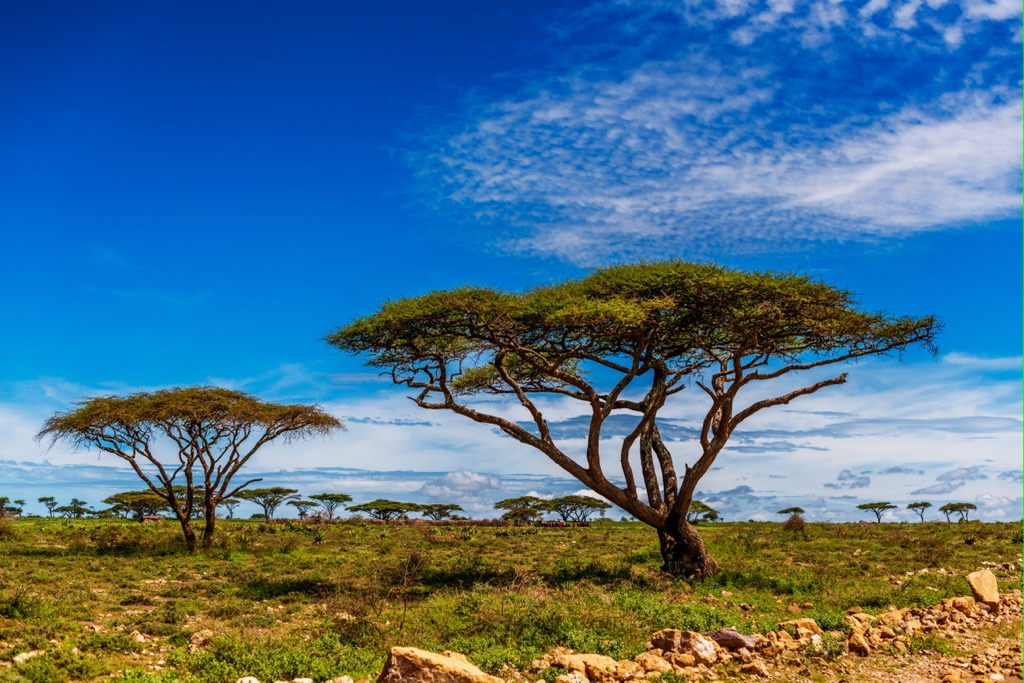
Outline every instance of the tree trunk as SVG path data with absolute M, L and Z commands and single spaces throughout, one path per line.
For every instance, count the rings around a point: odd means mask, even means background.
M 662 570 L 674 576 L 690 579 L 702 579 L 720 572 L 720 566 L 709 553 L 701 535 L 683 518 L 679 518 L 676 524 L 668 523 L 664 529 L 658 529 L 661 553 L 664 561 Z
M 202 543 L 204 551 L 208 551 L 213 547 L 216 519 L 216 506 L 212 505 L 206 505 L 205 525 L 202 538 Z
M 189 553 L 192 554 L 196 553 L 198 549 L 197 537 L 188 517 L 180 516 L 178 517 L 182 530 L 183 534 Z

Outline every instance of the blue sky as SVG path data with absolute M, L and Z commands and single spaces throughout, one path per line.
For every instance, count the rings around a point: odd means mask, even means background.
M 1021 40 L 1019 3 L 1001 0 L 479 2 L 277 3 L 101 2 L 9 3 L 0 9 L 0 127 L 0 215 L 5 237 L 0 375 L 0 496 L 99 499 L 135 483 L 107 458 L 37 445 L 31 438 L 48 416 L 84 396 L 196 384 L 230 385 L 272 400 L 318 402 L 349 423 L 349 431 L 326 441 L 269 449 L 253 467 L 270 483 L 372 496 L 460 502 L 480 517 L 496 498 L 530 492 L 551 496 L 580 489 L 536 453 L 454 417 L 417 412 L 401 391 L 322 343 L 323 334 L 389 299 L 470 283 L 512 289 L 575 277 L 606 263 L 675 257 L 744 268 L 800 271 L 857 292 L 867 308 L 943 319 L 939 358 L 918 354 L 857 364 L 848 383 L 754 420 L 699 488 L 731 520 L 772 515 L 777 508 L 801 503 L 814 519 L 859 519 L 858 501 L 969 500 L 989 519 L 1019 519 L 1021 507 Z M 574 439 L 576 408 L 552 402 L 546 412 Z M 670 410 L 684 454 L 692 404 Z

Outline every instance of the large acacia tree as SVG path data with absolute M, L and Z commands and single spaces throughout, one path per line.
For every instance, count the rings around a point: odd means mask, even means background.
M 720 569 L 686 516 L 697 486 L 742 422 L 762 410 L 846 381 L 846 372 L 797 385 L 787 379 L 797 373 L 921 345 L 934 352 L 933 340 L 939 326 L 933 317 L 912 318 L 862 311 L 850 293 L 803 275 L 735 271 L 711 265 L 670 261 L 602 268 L 581 279 L 516 294 L 468 287 L 388 302 L 375 314 L 360 318 L 326 336 L 329 344 L 368 357 L 368 364 L 383 368 L 395 383 L 414 389 L 414 401 L 423 408 L 447 410 L 495 428 L 538 450 L 596 493 L 657 530 L 666 572 L 702 578 Z M 678 464 L 660 431 L 658 414 L 688 388 L 693 401 L 703 401 L 692 462 Z M 583 453 L 568 453 L 555 437 L 537 399 L 557 397 L 579 401 L 589 421 Z M 474 397 L 505 394 L 523 406 L 527 419 L 517 422 Z M 625 437 L 610 445 L 601 431 L 613 415 L 633 414 L 635 425 Z M 787 388 L 770 392 L 773 383 Z
M 212 547 L 216 524 L 216 507 L 259 479 L 233 484 L 233 478 L 262 446 L 280 437 L 287 440 L 327 434 L 343 427 L 340 421 L 315 406 L 272 404 L 241 392 L 216 387 L 186 387 L 121 396 L 94 397 L 78 402 L 73 410 L 50 417 L 36 438 L 69 442 L 76 447 L 95 448 L 124 459 L 152 492 L 162 498 L 180 523 L 189 552 L 197 551 L 199 543 L 191 522 L 196 515 L 206 518 L 201 541 L 204 549 Z

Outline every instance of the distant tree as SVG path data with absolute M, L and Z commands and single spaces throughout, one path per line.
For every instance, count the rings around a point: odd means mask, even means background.
M 877 522 L 880 523 L 882 515 L 885 511 L 898 508 L 897 506 L 887 502 L 875 502 L 857 505 L 857 509 L 866 511 L 870 511 L 876 515 Z
M 366 503 L 347 507 L 350 512 L 366 512 L 370 517 L 387 522 L 407 518 L 408 514 L 419 511 L 421 506 L 414 503 L 401 502 L 384 499 L 378 499 Z
M 310 499 L 318 502 L 324 509 L 329 519 L 334 519 L 336 509 L 352 501 L 352 497 L 343 493 L 322 493 L 310 496 Z
M 9 497 L 5 496 L 0 496 L 0 518 L 14 516 L 15 514 L 15 508 L 9 505 L 10 501 Z
M 784 515 L 791 515 L 795 514 L 804 515 L 805 511 L 803 508 L 796 506 L 790 507 L 777 511 L 777 514 Z
M 287 500 L 287 505 L 295 507 L 300 519 L 305 519 L 308 515 L 310 509 L 319 506 L 319 503 L 311 500 Z
M 272 519 L 277 508 L 282 504 L 288 501 L 298 499 L 298 490 L 284 487 L 269 487 L 244 490 L 235 494 L 240 498 L 256 504 L 262 508 L 264 520 L 268 522 Z
M 907 509 L 914 510 L 919 516 L 921 522 L 924 523 L 924 513 L 926 509 L 932 506 L 930 502 L 920 501 L 922 502 L 914 502 L 907 505 Z
M 228 510 L 228 518 L 233 520 L 234 516 L 234 510 L 241 504 L 241 500 L 236 498 L 228 498 L 220 502 L 220 505 Z
M 493 508 L 507 510 L 500 518 L 506 521 L 518 522 L 527 522 L 538 521 L 543 518 L 545 512 L 549 510 L 549 501 L 533 496 L 522 496 L 500 500 L 495 503 Z
M 696 488 L 741 425 L 759 412 L 846 382 L 846 372 L 796 383 L 800 373 L 921 345 L 930 350 L 939 326 L 933 317 L 899 317 L 862 310 L 852 294 L 807 276 L 773 272 L 742 272 L 707 264 L 667 261 L 613 266 L 592 271 L 583 278 L 516 293 L 468 287 L 386 302 L 376 313 L 350 322 L 326 337 L 332 346 L 359 355 L 413 393 L 412 399 L 424 409 L 449 411 L 503 433 L 539 452 L 597 494 L 656 530 L 666 573 L 701 579 L 720 571 L 700 535 L 686 519 Z M 701 401 L 694 459 L 678 470 L 669 446 L 660 433 L 662 411 L 683 397 Z M 588 417 L 584 452 L 577 458 L 549 422 L 542 405 L 549 398 L 577 401 Z M 628 416 L 633 425 L 618 445 L 608 446 L 608 430 L 618 416 Z M 503 396 L 529 416 L 527 424 L 485 397 Z
M 590 496 L 576 495 L 569 495 L 548 501 L 545 508 L 559 515 L 564 522 L 586 522 L 591 515 L 608 509 L 612 506 L 604 501 Z
M 79 519 L 93 513 L 86 502 L 73 497 L 68 505 L 55 507 L 55 512 L 67 518 Z
M 709 506 L 698 500 L 693 500 L 687 513 L 687 522 L 690 524 L 696 524 L 703 521 L 708 522 L 717 521 L 720 517 L 719 513 Z
M 133 516 L 138 522 L 143 522 L 145 516 L 156 515 L 169 510 L 169 506 L 163 496 L 147 489 L 139 491 L 128 491 L 115 494 L 102 501 L 107 504 L 112 506 L 111 511 L 115 513 L 123 513 L 127 516 Z
M 13 501 L 13 505 L 16 511 L 16 515 L 20 516 L 23 514 L 23 510 L 26 503 L 25 499 L 16 499 Z
M 969 515 L 970 511 L 978 509 L 975 504 L 963 502 L 949 503 L 938 508 L 946 517 L 948 523 L 952 514 L 959 514 L 961 521 L 969 521 Z
M 448 519 L 452 519 L 455 512 L 460 512 L 464 510 L 458 504 L 425 504 L 420 506 L 419 512 L 424 516 L 433 520 L 438 521 Z
M 118 396 L 95 397 L 79 402 L 74 410 L 50 417 L 36 439 L 65 440 L 76 446 L 96 448 L 125 460 L 151 491 L 163 497 L 179 522 L 188 550 L 194 553 L 200 545 L 191 523 L 194 508 L 200 505 L 206 520 L 202 537 L 202 548 L 212 548 L 216 525 L 216 507 L 259 479 L 234 485 L 231 480 L 262 446 L 279 438 L 289 440 L 325 434 L 344 427 L 337 419 L 314 406 L 269 404 L 245 393 L 215 387 L 188 387 Z M 159 437 L 165 437 L 173 447 L 162 458 L 154 450 Z M 179 496 L 175 488 L 184 485 L 184 496 Z M 203 487 L 202 497 L 196 495 L 196 487 Z
M 53 517 L 55 509 L 59 504 L 54 497 L 50 496 L 45 496 L 37 499 L 37 502 L 44 504 L 48 511 L 50 517 Z

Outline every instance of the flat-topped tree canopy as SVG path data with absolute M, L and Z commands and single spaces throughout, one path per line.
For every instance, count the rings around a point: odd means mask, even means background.
M 658 530 L 669 572 L 702 577 L 718 569 L 685 519 L 696 485 L 740 424 L 756 412 L 846 381 L 845 373 L 745 404 L 737 403 L 738 392 L 745 386 L 866 356 L 893 353 L 917 344 L 931 351 L 939 325 L 932 315 L 918 318 L 862 311 L 850 293 L 805 275 L 735 271 L 714 265 L 668 261 L 599 268 L 581 279 L 516 293 L 469 287 L 387 302 L 375 314 L 358 319 L 326 336 L 330 345 L 367 356 L 368 364 L 386 369 L 394 381 L 417 391 L 414 400 L 423 408 L 448 410 L 496 428 L 537 449 L 598 494 Z M 695 387 L 707 404 L 699 430 L 700 457 L 679 476 L 658 428 L 658 411 L 687 387 Z M 577 399 L 590 418 L 584 459 L 571 458 L 557 443 L 535 399 L 537 394 Z M 472 397 L 482 394 L 508 394 L 528 411 L 529 426 L 486 411 Z M 602 442 L 602 427 L 610 416 L 622 412 L 636 415 L 636 426 L 610 454 Z M 639 493 L 631 452 L 638 453 L 645 499 Z M 623 484 L 612 483 L 603 468 L 616 462 Z
M 67 442 L 77 447 L 96 448 L 125 460 L 151 491 L 162 497 L 180 522 L 190 552 L 198 548 L 190 520 L 197 511 L 206 519 L 203 535 L 203 547 L 211 547 L 215 527 L 216 507 L 258 479 L 234 485 L 232 479 L 262 445 L 279 438 L 288 440 L 326 434 L 344 428 L 339 420 L 316 406 L 273 404 L 242 392 L 216 387 L 193 386 L 118 396 L 98 396 L 79 401 L 73 410 L 50 417 L 36 438 Z M 201 501 L 202 509 L 195 509 L 197 500 Z

